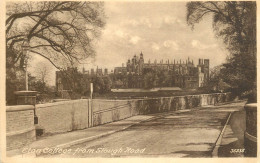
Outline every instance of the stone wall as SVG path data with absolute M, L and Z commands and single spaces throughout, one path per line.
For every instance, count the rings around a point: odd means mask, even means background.
M 17 149 L 26 145 L 29 144 L 36 139 L 34 121 L 34 106 L 32 105 L 18 105 L 14 106 L 7 106 L 6 109 L 6 144 L 7 150 Z
M 190 109 L 201 106 L 214 105 L 221 102 L 226 102 L 230 100 L 230 93 L 218 93 L 214 94 L 203 94 L 199 95 L 177 96 L 170 97 L 152 98 L 145 99 L 129 100 L 94 100 L 93 104 L 94 114 L 93 121 L 95 126 L 115 121 L 119 120 L 136 115 L 142 115 L 156 113 L 171 111 L 175 111 L 179 110 Z
M 75 130 L 88 128 L 88 127 L 100 125 L 124 119 L 132 116 L 179 110 L 190 109 L 201 106 L 210 105 L 214 105 L 217 103 L 226 102 L 230 100 L 230 94 L 226 93 L 220 94 L 213 94 L 193 95 L 168 97 L 128 100 L 102 100 L 94 99 L 92 105 L 88 99 L 75 100 L 56 102 L 55 103 L 41 104 L 35 106 L 35 113 L 38 118 L 38 123 L 37 128 L 43 129 L 44 134 L 51 134 L 71 131 Z M 17 106 L 9 106 L 6 111 L 7 123 L 7 150 L 18 148 L 23 146 L 35 140 L 34 111 L 34 105 L 19 105 Z M 91 118 L 90 109 L 91 105 L 93 109 L 93 119 Z
M 201 106 L 214 105 L 218 103 L 230 101 L 230 94 L 228 93 L 218 93 L 216 94 L 206 94 L 196 95 L 178 96 L 168 97 L 154 98 L 137 100 L 133 100 L 132 103 L 132 107 L 134 107 L 138 113 L 139 114 L 147 114 L 163 112 L 169 111 L 173 111 L 186 109 L 190 109 Z
M 130 117 L 134 115 L 134 113 L 129 101 L 127 100 L 100 100 L 96 99 L 94 100 L 93 101 L 93 126 L 95 126 L 120 120 Z
M 128 100 L 113 100 L 97 99 L 93 99 L 93 111 L 95 112 L 103 110 L 109 109 L 120 106 L 126 105 L 128 104 Z
M 44 129 L 44 134 L 51 133 L 57 133 L 64 132 L 81 129 L 87 128 L 89 125 L 88 119 L 89 119 L 88 111 L 89 113 L 88 104 L 89 101 L 86 99 L 82 99 L 80 100 L 76 100 L 57 102 L 53 103 L 43 104 L 36 105 L 36 114 L 38 118 L 38 124 L 39 128 Z

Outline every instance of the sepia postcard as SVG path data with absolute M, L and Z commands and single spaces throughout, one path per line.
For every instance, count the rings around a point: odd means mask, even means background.
M 1 69 L 2 76 L 1 81 L 1 151 L 0 163 L 19 162 L 101 162 L 105 161 L 130 162 L 143 161 L 161 162 L 190 161 L 239 162 L 257 162 L 259 152 L 257 142 L 257 24 L 259 18 L 256 1 L 59 1 L 7 1 L 1 2 L 1 38 L 2 42 Z

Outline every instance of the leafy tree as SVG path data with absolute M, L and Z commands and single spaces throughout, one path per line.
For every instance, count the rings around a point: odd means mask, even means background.
M 156 73 L 158 77 L 158 86 L 161 87 L 166 87 L 171 86 L 171 83 L 172 79 L 170 74 L 169 73 L 169 72 L 162 70 L 158 70 Z
M 80 84 L 79 84 L 81 88 L 81 95 L 85 96 L 89 96 L 90 94 L 90 86 L 91 80 L 88 76 L 84 75 L 83 75 L 80 81 Z
M 104 76 L 106 77 L 103 77 L 104 84 L 103 93 L 106 93 L 111 91 L 112 83 L 112 81 L 109 76 Z
M 119 79 L 117 80 L 115 80 L 114 83 L 115 88 L 122 88 L 123 86 L 123 82 Z
M 227 1 L 217 2 L 191 2 L 187 3 L 187 22 L 193 29 L 195 24 L 200 22 L 206 15 L 211 14 L 213 18 L 213 29 L 217 37 L 222 39 L 226 46 L 230 54 L 226 62 L 221 70 L 222 77 L 223 81 L 231 85 L 235 89 L 238 94 L 249 90 L 256 89 L 256 2 L 244 1 Z
M 96 76 L 93 82 L 93 83 L 94 90 L 92 90 L 96 93 L 103 93 L 104 86 L 105 84 L 103 78 L 101 76 L 97 76 L 97 78 Z
M 7 105 L 15 105 L 16 103 L 15 94 L 14 96 L 14 91 L 24 89 L 25 91 L 25 80 L 24 76 L 25 72 L 20 69 L 16 68 L 11 68 L 13 69 L 6 69 L 6 102 Z
M 83 76 L 78 70 L 77 68 L 68 68 L 65 70 L 60 71 L 62 76 L 63 84 L 64 89 L 69 90 L 70 90 L 76 94 L 80 95 L 82 93 L 83 89 L 80 84 L 81 84 L 81 79 L 82 81 Z
M 148 89 L 153 88 L 157 85 L 158 79 L 157 75 L 155 73 L 149 72 L 150 73 L 146 73 L 144 76 L 144 88 Z
M 223 81 L 224 76 L 223 75 L 225 74 L 221 73 L 221 70 L 225 67 L 222 65 L 218 65 L 220 66 L 216 66 L 210 70 L 210 75 L 209 80 L 206 85 L 203 86 L 202 90 L 203 90 L 210 93 L 210 92 L 214 91 L 212 92 L 221 92 L 228 91 L 231 87 L 230 85 Z

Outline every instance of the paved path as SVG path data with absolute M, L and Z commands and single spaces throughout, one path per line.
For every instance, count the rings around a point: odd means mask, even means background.
M 124 130 L 97 139 L 72 146 L 66 149 L 71 151 L 65 154 L 51 155 L 44 155 L 44 157 L 132 157 L 130 156 L 152 157 L 212 157 L 211 153 L 227 119 L 230 113 L 236 111 L 240 110 L 244 107 L 244 102 L 232 103 L 223 105 L 204 107 L 199 109 L 195 109 L 187 112 L 174 112 L 159 114 L 154 114 L 155 117 L 150 120 L 138 123 Z
M 35 157 L 39 155 L 43 155 L 47 153 L 61 153 L 57 150 L 62 149 L 63 149 L 72 145 L 77 144 L 99 138 L 125 129 L 137 123 L 148 120 L 154 117 L 155 116 L 147 115 L 140 115 L 132 117 L 123 120 L 111 123 L 110 123 L 95 127 L 82 130 L 53 135 L 51 136 L 41 137 L 36 141 L 31 144 L 24 147 L 23 148 L 10 151 L 7 151 L 7 156 L 10 157 Z M 55 150 L 57 151 L 49 151 L 52 149 L 57 149 Z

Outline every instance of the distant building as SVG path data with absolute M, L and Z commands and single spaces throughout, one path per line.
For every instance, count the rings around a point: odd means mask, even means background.
M 140 56 L 133 55 L 135 56 L 131 59 L 128 59 L 127 64 L 126 62 L 126 67 L 122 66 L 123 67 L 115 67 L 114 72 L 115 75 L 120 74 L 124 74 L 128 76 L 130 75 L 135 79 L 131 81 L 136 81 L 137 83 L 136 84 L 130 83 L 128 83 L 126 87 L 129 88 L 142 88 L 143 86 L 143 79 L 145 74 L 149 72 L 153 72 L 159 70 L 166 71 L 168 75 L 172 80 L 169 84 L 169 86 L 179 87 L 184 88 L 195 88 L 202 87 L 209 79 L 209 59 L 199 59 L 199 63 L 196 67 L 193 62 L 194 61 L 190 61 L 189 57 L 186 61 L 174 61 L 173 63 L 168 60 L 164 63 L 162 59 L 158 64 L 156 59 L 152 64 L 150 60 L 146 64 L 144 61 L 144 56 L 142 52 L 141 52 Z
M 97 67 L 96 69 L 92 68 L 90 71 L 83 68 L 82 73 L 78 72 L 78 68 L 68 68 L 64 71 L 56 71 L 56 88 L 58 93 L 60 93 L 63 98 L 66 98 L 72 90 L 69 79 L 67 75 L 70 74 L 76 74 L 90 80 L 98 76 L 109 76 L 113 83 L 113 88 L 144 88 L 144 78 L 146 74 L 150 72 L 154 73 L 157 72 L 161 73 L 165 73 L 168 79 L 166 83 L 167 86 L 159 85 L 161 84 L 156 82 L 158 87 L 176 87 L 192 89 L 205 86 L 209 79 L 209 59 L 200 59 L 197 66 L 194 65 L 193 60 L 188 59 L 184 61 L 179 60 L 179 61 L 174 60 L 173 63 L 166 59 L 165 63 L 162 59 L 158 63 L 156 59 L 153 63 L 149 60 L 145 63 L 142 51 L 139 56 L 134 55 L 132 59 L 128 59 L 126 66 L 122 63 L 122 67 L 116 67 L 109 72 L 107 68 L 103 69 Z M 71 76 L 70 78 L 76 78 Z M 76 85 L 81 83 L 75 83 Z
M 123 64 L 122 63 L 122 67 L 115 67 L 114 69 L 114 73 L 117 74 L 125 74 L 127 72 L 127 68 L 123 66 L 125 65 Z

